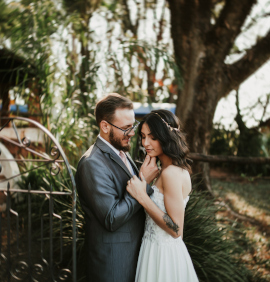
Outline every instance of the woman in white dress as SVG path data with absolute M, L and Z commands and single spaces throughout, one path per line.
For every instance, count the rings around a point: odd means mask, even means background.
M 153 187 L 154 193 L 149 197 L 146 192 L 146 183 L 142 174 L 140 176 L 142 181 L 135 176 L 128 182 L 127 191 L 144 207 L 146 214 L 146 220 L 145 229 L 137 265 L 136 276 L 135 282 L 194 282 L 198 280 L 195 270 L 188 252 L 183 240 L 183 231 L 185 207 L 189 199 L 189 194 L 191 191 L 191 185 L 190 174 L 191 170 L 187 156 L 189 151 L 186 143 L 184 134 L 181 132 L 178 118 L 170 112 L 166 110 L 156 110 L 146 115 L 140 124 L 139 129 L 139 133 L 142 139 L 142 144 L 150 158 L 159 158 L 161 165 L 160 173 Z

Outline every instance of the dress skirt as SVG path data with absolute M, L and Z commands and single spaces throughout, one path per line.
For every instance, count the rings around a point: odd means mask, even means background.
M 137 265 L 135 282 L 195 282 L 199 281 L 196 274 L 192 261 L 185 244 L 180 236 L 175 239 L 157 225 L 150 216 L 146 212 L 146 218 L 145 229 L 143 237 Z M 164 196 L 156 186 L 152 186 L 154 193 L 150 196 L 153 201 L 162 211 L 166 213 L 164 202 Z M 184 201 L 185 207 L 189 199 L 189 195 Z
M 181 237 L 180 237 L 174 240 L 178 242 L 161 242 L 153 241 L 149 239 L 144 239 L 142 243 L 137 266 L 136 277 L 135 281 L 138 282 L 194 282 L 198 280 L 194 267 L 187 249 Z

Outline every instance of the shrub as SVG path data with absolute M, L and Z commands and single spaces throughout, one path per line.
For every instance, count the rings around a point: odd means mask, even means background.
M 216 217 L 216 214 L 219 209 L 219 206 L 215 205 L 213 200 L 206 198 L 206 192 L 201 192 L 193 191 L 187 206 L 185 215 L 184 234 L 183 239 L 187 247 L 193 262 L 195 269 L 200 281 L 205 281 L 209 282 L 218 281 L 235 281 L 243 282 L 246 281 L 256 281 L 252 274 L 241 262 L 238 258 L 240 253 L 243 251 L 241 244 L 246 244 L 245 236 L 241 231 L 233 229 L 230 225 L 219 222 Z M 233 233 L 238 236 L 234 238 Z

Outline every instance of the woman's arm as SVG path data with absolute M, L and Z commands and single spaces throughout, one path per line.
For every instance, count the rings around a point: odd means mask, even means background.
M 172 237 L 177 238 L 180 236 L 183 236 L 184 212 L 184 202 L 182 192 L 182 186 L 185 181 L 183 183 L 183 177 L 187 177 L 183 170 L 176 167 L 171 166 L 162 172 L 162 180 L 164 191 L 164 202 L 167 213 L 165 213 L 161 210 L 155 204 L 146 193 L 146 184 L 145 180 L 141 181 L 135 176 L 131 179 L 127 187 L 127 191 L 144 207 L 146 211 L 149 215 L 156 223 L 160 227 L 172 236 Z M 143 176 L 140 177 L 143 179 Z

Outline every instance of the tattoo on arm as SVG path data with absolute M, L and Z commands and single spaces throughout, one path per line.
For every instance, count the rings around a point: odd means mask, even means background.
M 171 218 L 170 218 L 168 214 L 164 214 L 163 219 L 168 227 L 171 229 L 178 235 L 179 227 L 176 223 L 175 224 Z

